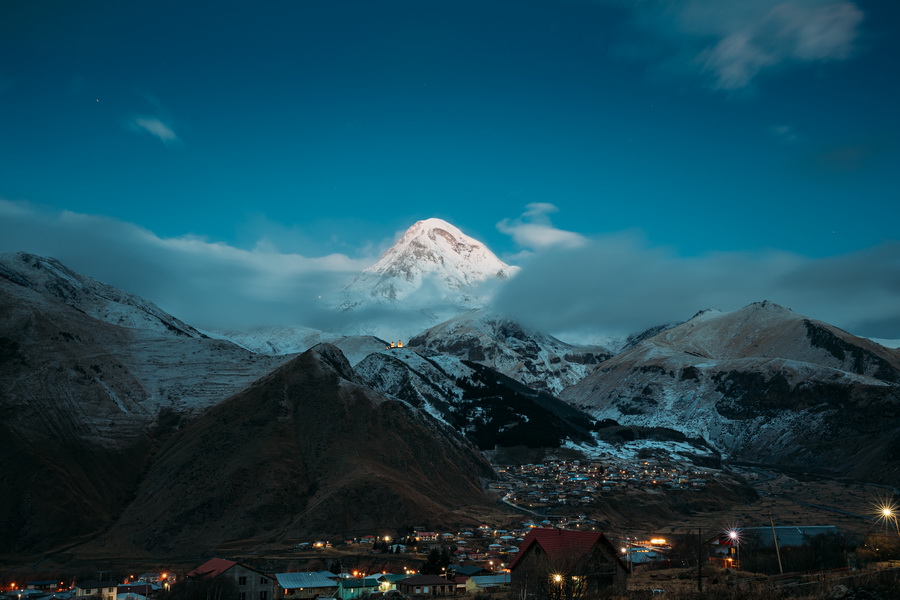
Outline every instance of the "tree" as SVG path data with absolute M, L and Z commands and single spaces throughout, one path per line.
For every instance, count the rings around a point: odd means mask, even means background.
M 422 574 L 439 575 L 444 575 L 450 563 L 450 559 L 449 554 L 446 549 L 440 551 L 434 548 L 429 553 L 426 560 L 422 565 L 420 570 Z

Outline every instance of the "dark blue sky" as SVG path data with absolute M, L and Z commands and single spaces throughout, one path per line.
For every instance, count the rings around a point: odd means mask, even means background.
M 0 25 L 0 198 L 8 214 L 31 214 L 32 238 L 42 238 L 41 225 L 76 213 L 136 226 L 163 240 L 196 238 L 231 249 L 294 253 L 313 258 L 337 252 L 351 261 L 373 261 L 399 231 L 421 218 L 441 216 L 481 240 L 508 261 L 520 263 L 574 234 L 590 241 L 627 231 L 647 246 L 689 258 L 723 252 L 787 252 L 815 260 L 859 252 L 896 240 L 900 195 L 900 66 L 900 10 L 893 0 L 753 0 L 713 3 L 696 0 L 467 0 L 243 2 L 34 1 L 5 5 Z

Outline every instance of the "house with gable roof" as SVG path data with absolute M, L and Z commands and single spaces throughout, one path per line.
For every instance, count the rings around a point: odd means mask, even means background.
M 495 574 L 480 576 L 472 576 L 466 582 L 466 593 L 473 595 L 481 593 L 502 592 L 507 591 L 510 586 L 510 573 Z
M 336 595 L 343 600 L 350 600 L 378 592 L 382 582 L 375 578 L 362 578 L 348 577 L 341 579 L 338 583 L 338 588 Z
M 519 551 L 509 565 L 513 594 L 522 597 L 533 596 L 538 599 L 551 599 L 555 600 L 588 597 L 611 593 L 626 593 L 628 571 L 618 552 L 601 532 L 540 528 L 535 528 L 528 533 L 519 547 Z
M 451 596 L 455 594 L 456 588 L 455 583 L 437 575 L 418 574 L 401 580 L 397 582 L 397 588 L 403 595 L 408 597 L 417 596 Z
M 338 590 L 338 583 L 334 580 L 325 576 L 318 572 L 294 572 L 292 573 L 276 573 L 275 578 L 277 582 L 277 598 L 283 598 L 301 600 L 307 600 L 324 596 L 333 596 Z
M 234 561 L 218 558 L 213 558 L 192 570 L 187 575 L 188 580 L 199 581 L 219 580 L 231 582 L 235 587 L 237 595 L 235 600 L 275 600 L 275 579 L 270 575 Z
M 76 584 L 75 589 L 75 595 L 77 598 L 88 597 L 96 597 L 102 600 L 116 600 L 118 581 L 110 581 L 88 580 Z

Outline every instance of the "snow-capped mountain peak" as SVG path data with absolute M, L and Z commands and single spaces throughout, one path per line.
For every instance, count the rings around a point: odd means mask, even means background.
M 466 235 L 456 227 L 440 219 L 430 218 L 416 223 L 409 228 L 397 243 L 393 246 L 373 265 L 366 269 L 365 273 L 382 275 L 381 284 L 373 294 L 393 299 L 405 291 L 399 282 L 404 281 L 414 285 L 417 290 L 423 279 L 429 276 L 438 276 L 448 289 L 459 289 L 466 286 L 472 286 L 494 277 L 502 279 L 507 277 L 515 270 L 495 256 L 485 245 Z
M 451 224 L 438 218 L 431 218 L 414 223 L 395 244 L 383 254 L 377 262 L 363 271 L 346 290 L 350 298 L 348 307 L 367 301 L 415 301 L 414 295 L 428 296 L 422 299 L 433 303 L 436 295 L 443 302 L 468 306 L 479 303 L 473 296 L 475 288 L 486 282 L 505 279 L 516 272 L 517 268 L 504 263 L 482 243 L 468 236 Z

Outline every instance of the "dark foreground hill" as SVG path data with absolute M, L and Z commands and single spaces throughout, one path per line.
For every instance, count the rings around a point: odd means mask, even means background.
M 493 475 L 487 463 L 453 431 L 400 402 L 389 401 L 359 383 L 337 348 L 324 347 L 284 365 L 291 357 L 260 356 L 226 341 L 210 339 L 146 301 L 73 272 L 54 260 L 21 253 L 0 256 L 0 473 L 0 558 L 21 559 L 69 547 L 68 553 L 119 554 L 122 550 L 159 555 L 182 548 L 200 551 L 233 539 L 332 533 L 434 520 L 447 523 L 465 518 L 468 504 L 477 512 L 490 504 L 481 492 L 479 478 Z
M 200 552 L 245 539 L 250 546 L 311 536 L 347 535 L 426 522 L 443 526 L 473 522 L 497 509 L 483 493 L 481 479 L 494 476 L 491 467 L 473 447 L 447 427 L 402 402 L 387 399 L 358 383 L 348 362 L 336 347 L 320 344 L 209 411 L 173 435 L 160 450 L 131 503 L 101 540 L 88 546 L 143 550 L 160 555 Z

